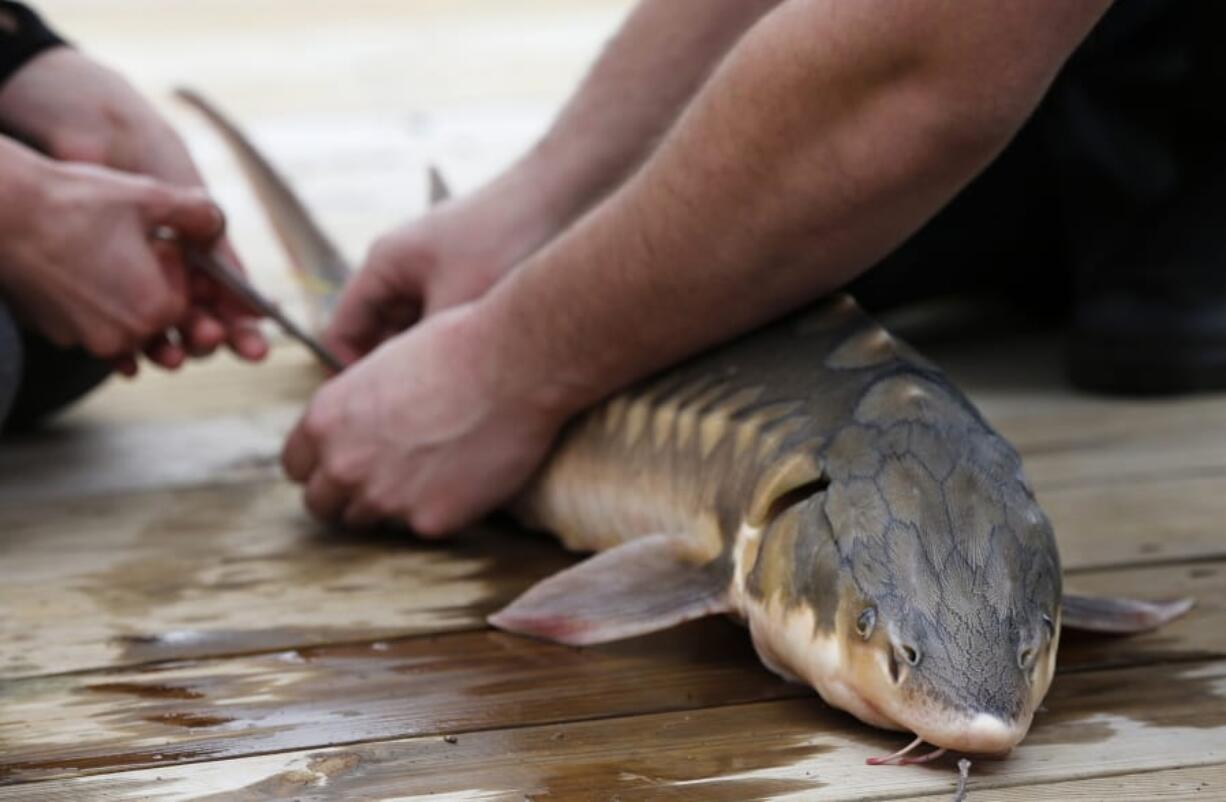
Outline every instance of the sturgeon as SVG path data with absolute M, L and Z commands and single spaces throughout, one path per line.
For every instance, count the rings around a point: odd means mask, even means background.
M 807 310 L 694 358 L 607 400 L 573 420 L 562 433 L 551 456 L 510 509 L 523 524 L 555 533 L 567 549 L 597 554 L 535 585 L 488 621 L 497 628 L 567 644 L 590 645 L 641 635 L 708 615 L 731 614 L 746 623 L 758 656 L 776 674 L 812 686 L 825 702 L 877 727 L 915 733 L 915 742 L 897 754 L 874 761 L 923 762 L 947 750 L 983 754 L 1005 754 L 1022 740 L 1053 679 L 1060 636 L 1066 627 L 1127 634 L 1155 628 L 1189 610 L 1193 602 L 1095 599 L 1063 593 L 1057 543 L 1014 450 L 942 371 L 876 323 L 846 294 L 836 295 Z M 180 94 L 220 126 L 310 287 L 340 292 L 341 259 L 288 186 L 233 124 L 196 94 Z M 902 757 L 923 741 L 937 749 L 923 758 Z M 431 195 L 443 198 L 441 178 L 431 171 Z

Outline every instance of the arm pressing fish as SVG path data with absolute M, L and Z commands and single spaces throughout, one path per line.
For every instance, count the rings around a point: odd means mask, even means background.
M 498 628 L 575 645 L 597 644 L 652 632 L 703 616 L 727 613 L 745 621 L 761 660 L 776 673 L 814 687 L 826 701 L 873 725 L 916 734 L 911 748 L 924 741 L 942 750 L 1003 754 L 1022 740 L 1052 680 L 1060 634 L 1066 627 L 1125 633 L 1152 629 L 1185 612 L 1192 603 L 1083 598 L 1064 594 L 1056 539 L 1022 472 L 1020 457 L 941 371 L 875 323 L 847 295 L 835 295 L 806 311 L 716 348 L 605 401 L 569 423 L 544 467 L 511 507 L 520 522 L 555 533 L 567 548 L 597 554 L 541 582 L 489 620 Z M 186 96 L 225 132 L 313 295 L 326 307 L 349 271 L 304 207 L 239 131 L 199 97 Z M 431 195 L 443 195 L 436 175 Z

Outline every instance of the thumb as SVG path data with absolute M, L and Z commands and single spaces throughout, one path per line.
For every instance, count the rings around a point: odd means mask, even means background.
M 381 332 L 378 320 L 378 299 L 366 294 L 356 281 L 343 292 L 333 317 L 324 333 L 324 341 L 347 364 L 357 360 L 378 345 Z
M 364 272 L 359 274 L 342 294 L 333 318 L 325 333 L 325 340 L 346 363 L 355 361 L 373 350 L 385 340 L 409 327 L 420 318 L 422 306 L 419 293 L 394 293 L 371 273 Z
M 224 214 L 203 189 L 153 182 L 141 206 L 148 228 L 168 227 L 180 235 L 183 239 L 206 245 L 211 244 L 221 236 L 225 228 Z

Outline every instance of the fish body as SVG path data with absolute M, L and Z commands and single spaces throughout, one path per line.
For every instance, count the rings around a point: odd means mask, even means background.
M 511 509 L 524 524 L 554 532 L 568 549 L 596 554 L 534 586 L 489 621 L 502 629 L 582 646 L 653 632 L 701 616 L 728 613 L 745 621 L 764 665 L 788 678 L 811 685 L 826 701 L 875 726 L 912 732 L 940 749 L 1003 754 L 1023 739 L 1052 679 L 1061 631 L 1071 627 L 1124 634 L 1154 628 L 1189 610 L 1190 599 L 1161 603 L 1063 595 L 1057 543 L 1013 449 L 939 369 L 873 321 L 849 296 L 839 294 L 808 310 L 711 350 L 600 403 L 568 424 L 551 455 Z M 323 321 L 350 270 L 304 206 L 238 128 L 196 93 L 179 92 L 221 130 L 260 195 Z M 434 202 L 448 193 L 434 170 L 429 182 Z
M 672 582 L 691 574 L 707 578 L 706 592 L 693 607 L 674 599 L 670 619 L 645 587 L 624 596 L 625 608 L 588 610 L 581 588 L 594 585 L 586 571 L 556 580 L 544 607 L 532 594 L 491 619 L 497 626 L 573 643 L 597 642 L 640 632 L 717 610 L 746 620 L 762 662 L 786 677 L 811 684 L 826 701 L 874 725 L 917 732 L 931 743 L 978 752 L 1005 752 L 1020 739 L 1051 680 L 1057 646 L 1061 590 L 1059 558 L 1052 531 L 1023 476 L 1020 458 L 938 369 L 874 322 L 845 294 L 720 348 L 602 403 L 570 424 L 545 467 L 514 508 L 524 523 L 555 532 L 569 549 L 614 553 L 641 539 L 652 539 L 656 548 L 627 550 L 633 561 L 601 570 L 640 571 L 666 553 L 679 555 Z M 641 601 L 656 615 L 642 615 Z

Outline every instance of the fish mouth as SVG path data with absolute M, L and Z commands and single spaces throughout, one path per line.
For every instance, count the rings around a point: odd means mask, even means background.
M 922 763 L 938 758 L 947 751 L 990 757 L 1004 757 L 1025 737 L 1029 729 L 1029 721 L 1009 721 L 988 713 L 946 715 L 940 716 L 940 720 L 928 720 L 912 722 L 918 726 L 898 726 L 901 730 L 914 732 L 917 736 L 913 742 L 898 752 L 882 758 L 871 758 L 867 761 L 871 766 L 896 762 L 902 764 Z M 931 744 L 936 751 L 917 757 L 908 755 L 923 743 Z
M 853 694 L 858 703 L 853 711 L 858 717 L 873 725 L 913 733 L 917 739 L 903 750 L 888 757 L 870 759 L 869 763 L 874 765 L 888 762 L 911 763 L 926 762 L 941 755 L 935 753 L 924 757 L 906 757 L 909 753 L 923 743 L 929 744 L 943 754 L 946 750 L 967 754 L 999 758 L 1009 753 L 1027 735 L 1031 721 L 1031 715 L 1023 715 L 1016 719 L 1007 719 L 987 712 L 965 712 L 929 707 L 918 709 L 909 705 L 890 704 L 890 700 L 875 699 L 855 689 Z
M 921 693 L 907 693 L 897 685 L 884 679 L 885 674 L 871 671 L 852 675 L 844 686 L 846 693 L 844 700 L 852 704 L 841 705 L 868 724 L 914 734 L 919 740 L 939 749 L 981 756 L 1001 756 L 1011 751 L 1028 733 L 1034 713 L 1025 705 L 1014 715 L 1003 715 L 978 709 L 947 705 Z M 913 757 L 906 762 L 918 762 Z

